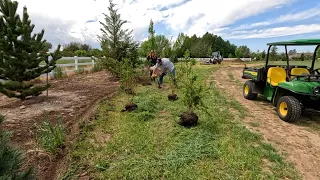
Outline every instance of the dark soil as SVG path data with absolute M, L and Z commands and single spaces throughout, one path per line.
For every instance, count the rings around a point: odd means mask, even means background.
M 122 110 L 122 112 L 128 111 L 129 112 L 134 110 L 138 108 L 137 104 L 133 103 L 129 103 L 125 105 L 125 109 Z
M 50 89 L 48 98 L 45 91 L 41 96 L 29 98 L 24 101 L 16 99 L 10 99 L 0 94 L 0 113 L 6 116 L 6 120 L 3 122 L 2 127 L 12 132 L 11 143 L 16 147 L 22 150 L 25 158 L 23 165 L 23 169 L 33 165 L 37 179 L 44 179 L 48 180 L 55 179 L 65 170 L 67 155 L 72 143 L 74 135 L 79 131 L 76 127 L 81 119 L 87 118 L 84 117 L 94 104 L 102 98 L 113 95 L 117 90 L 119 86 L 119 82 L 111 82 L 110 79 L 114 80 L 106 71 L 102 71 L 89 74 L 76 75 L 62 79 L 48 81 L 52 85 Z M 35 140 L 35 125 L 41 124 L 44 119 L 45 111 L 48 116 L 49 121 L 53 123 L 57 122 L 58 117 L 62 116 L 63 125 L 67 133 L 67 138 L 66 147 L 61 149 L 56 157 L 42 150 L 37 144 Z
M 179 120 L 178 124 L 183 126 L 188 127 L 196 126 L 198 122 L 198 116 L 193 112 L 185 112 L 181 114 L 180 117 L 180 122 Z
M 178 96 L 175 94 L 169 94 L 168 96 L 168 100 L 171 101 L 173 101 L 178 100 Z

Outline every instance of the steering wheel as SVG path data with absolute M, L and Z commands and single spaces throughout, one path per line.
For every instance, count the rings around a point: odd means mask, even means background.
M 318 75 L 320 75 L 320 71 L 319 73 L 320 68 L 318 68 L 313 70 L 309 73 L 312 74 L 315 72 L 317 72 Z

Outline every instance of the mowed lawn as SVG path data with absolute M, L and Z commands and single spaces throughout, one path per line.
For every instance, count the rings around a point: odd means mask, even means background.
M 289 61 L 289 65 L 298 65 L 311 67 L 312 63 L 312 61 L 311 60 L 308 60 L 304 61 Z M 271 65 L 287 65 L 287 62 L 285 61 L 269 61 L 268 64 Z M 252 61 L 247 63 L 248 64 L 263 64 L 264 66 L 265 62 L 266 61 Z M 320 68 L 320 60 L 317 60 L 316 59 L 314 68 L 317 69 L 315 68 Z
M 301 179 L 299 175 L 292 165 L 286 162 L 282 156 L 270 145 L 264 142 L 259 135 L 249 131 L 242 123 L 241 119 L 247 116 L 245 108 L 237 102 L 224 96 L 222 92 L 217 91 L 210 75 L 216 70 L 217 66 L 203 66 L 197 65 L 196 70 L 202 82 L 207 84 L 208 91 L 204 102 L 209 108 L 210 115 L 197 110 L 199 121 L 198 126 L 193 128 L 184 128 L 176 123 L 179 119 L 179 115 L 186 110 L 181 98 L 180 88 L 177 93 L 180 99 L 173 102 L 166 100 L 171 89 L 157 89 L 156 85 L 138 87 L 138 92 L 134 99 L 138 106 L 138 110 L 131 112 L 120 112 L 128 100 L 128 95 L 120 93 L 114 98 L 101 103 L 95 118 L 90 124 L 82 125 L 80 136 L 71 151 L 71 164 L 68 170 L 64 175 L 63 179 L 77 179 L 79 174 L 89 175 L 93 179 L 223 179 Z M 168 85 L 168 76 L 164 82 Z

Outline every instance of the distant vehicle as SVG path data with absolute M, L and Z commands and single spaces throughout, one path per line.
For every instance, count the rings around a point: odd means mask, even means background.
M 220 51 L 216 51 L 218 52 L 213 52 L 212 55 L 209 60 L 205 61 L 205 64 L 221 64 L 221 63 L 223 59 L 220 53 Z

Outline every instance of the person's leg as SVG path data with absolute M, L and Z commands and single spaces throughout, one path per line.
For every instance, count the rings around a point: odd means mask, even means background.
M 172 78 L 174 82 L 174 84 L 177 88 L 177 84 L 175 76 L 175 69 L 173 69 L 170 73 Z
M 163 73 L 159 76 L 158 87 L 161 88 L 161 86 L 163 83 L 163 78 L 165 75 L 165 73 Z

